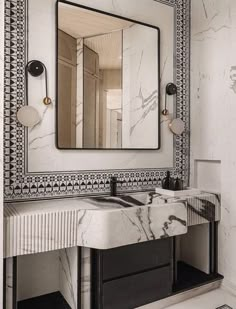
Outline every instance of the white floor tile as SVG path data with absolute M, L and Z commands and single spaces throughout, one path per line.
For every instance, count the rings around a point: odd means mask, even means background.
M 221 289 L 217 289 L 208 293 L 195 297 L 191 299 L 175 305 L 171 306 L 165 309 L 216 309 L 216 308 L 226 304 L 234 309 L 236 309 L 236 297 L 229 293 Z

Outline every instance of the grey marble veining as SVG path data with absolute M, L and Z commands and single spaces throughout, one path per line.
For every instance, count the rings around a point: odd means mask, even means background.
M 122 117 L 123 121 L 122 130 L 122 145 L 126 148 L 159 148 L 158 137 L 159 124 L 156 120 L 158 116 L 158 95 L 160 90 L 158 87 L 158 73 L 159 67 L 158 59 L 159 57 L 158 42 L 159 33 L 157 29 L 152 29 L 138 25 L 134 25 L 123 31 L 123 102 Z
M 70 248 L 61 250 L 59 252 L 59 263 L 60 291 L 63 296 L 72 309 L 77 309 L 77 308 L 79 297 L 77 294 L 78 284 L 78 273 L 77 269 L 78 263 L 78 250 L 75 246 L 74 248 Z
M 166 203 L 172 203 L 179 202 L 185 200 L 187 204 L 188 219 L 187 221 L 189 226 L 211 222 L 215 221 L 219 221 L 221 218 L 221 198 L 220 194 L 216 193 L 211 193 L 202 191 L 201 194 L 190 196 L 177 197 L 173 197 L 157 194 L 150 194 L 150 199 L 149 203 L 155 203 L 159 204 Z
M 15 203 L 9 203 L 5 205 L 5 220 L 4 224 L 5 234 L 5 257 L 20 255 L 30 254 L 79 246 L 101 249 L 106 249 L 146 241 L 187 233 L 187 214 L 186 203 L 182 201 L 174 203 L 162 204 L 149 204 L 149 194 L 145 193 L 132 195 L 125 195 L 117 197 L 98 197 L 86 199 L 66 199 L 58 201 L 50 201 Z

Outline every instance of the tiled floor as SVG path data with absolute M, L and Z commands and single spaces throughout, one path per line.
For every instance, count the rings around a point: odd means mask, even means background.
M 236 309 L 236 297 L 229 293 L 221 289 L 218 289 L 202 295 L 196 297 L 178 304 L 171 306 L 165 309 L 215 309 L 226 304 L 234 309 Z

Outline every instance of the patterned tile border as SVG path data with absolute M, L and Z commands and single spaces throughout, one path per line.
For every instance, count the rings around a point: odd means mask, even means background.
M 25 45 L 26 13 L 26 0 L 5 0 L 5 85 L 4 134 L 5 138 L 4 167 L 5 175 L 4 179 L 5 183 L 5 201 L 47 198 L 53 198 L 99 194 L 103 194 L 109 192 L 109 180 L 112 175 L 116 175 L 124 181 L 121 190 L 133 191 L 150 189 L 159 184 L 165 173 L 165 169 L 110 170 L 94 171 L 71 171 L 60 173 L 56 172 L 44 173 L 28 173 L 26 163 L 27 157 L 26 136 L 27 132 L 16 120 L 16 112 L 24 103 L 24 81 L 25 59 L 26 52 Z M 189 58 L 190 50 L 189 46 L 190 42 L 190 0 L 155 0 L 175 7 L 176 17 L 176 82 L 179 89 L 177 97 L 177 116 L 182 118 L 186 122 L 187 131 L 180 137 L 175 138 L 175 150 L 173 175 L 181 170 L 181 176 L 185 183 L 188 184 L 189 164 L 189 83 L 190 69 Z

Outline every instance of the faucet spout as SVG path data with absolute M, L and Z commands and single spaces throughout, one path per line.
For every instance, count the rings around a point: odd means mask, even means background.
M 117 196 L 117 184 L 119 183 L 123 183 L 123 182 L 118 180 L 116 176 L 112 176 L 110 182 L 110 195 L 113 196 Z

